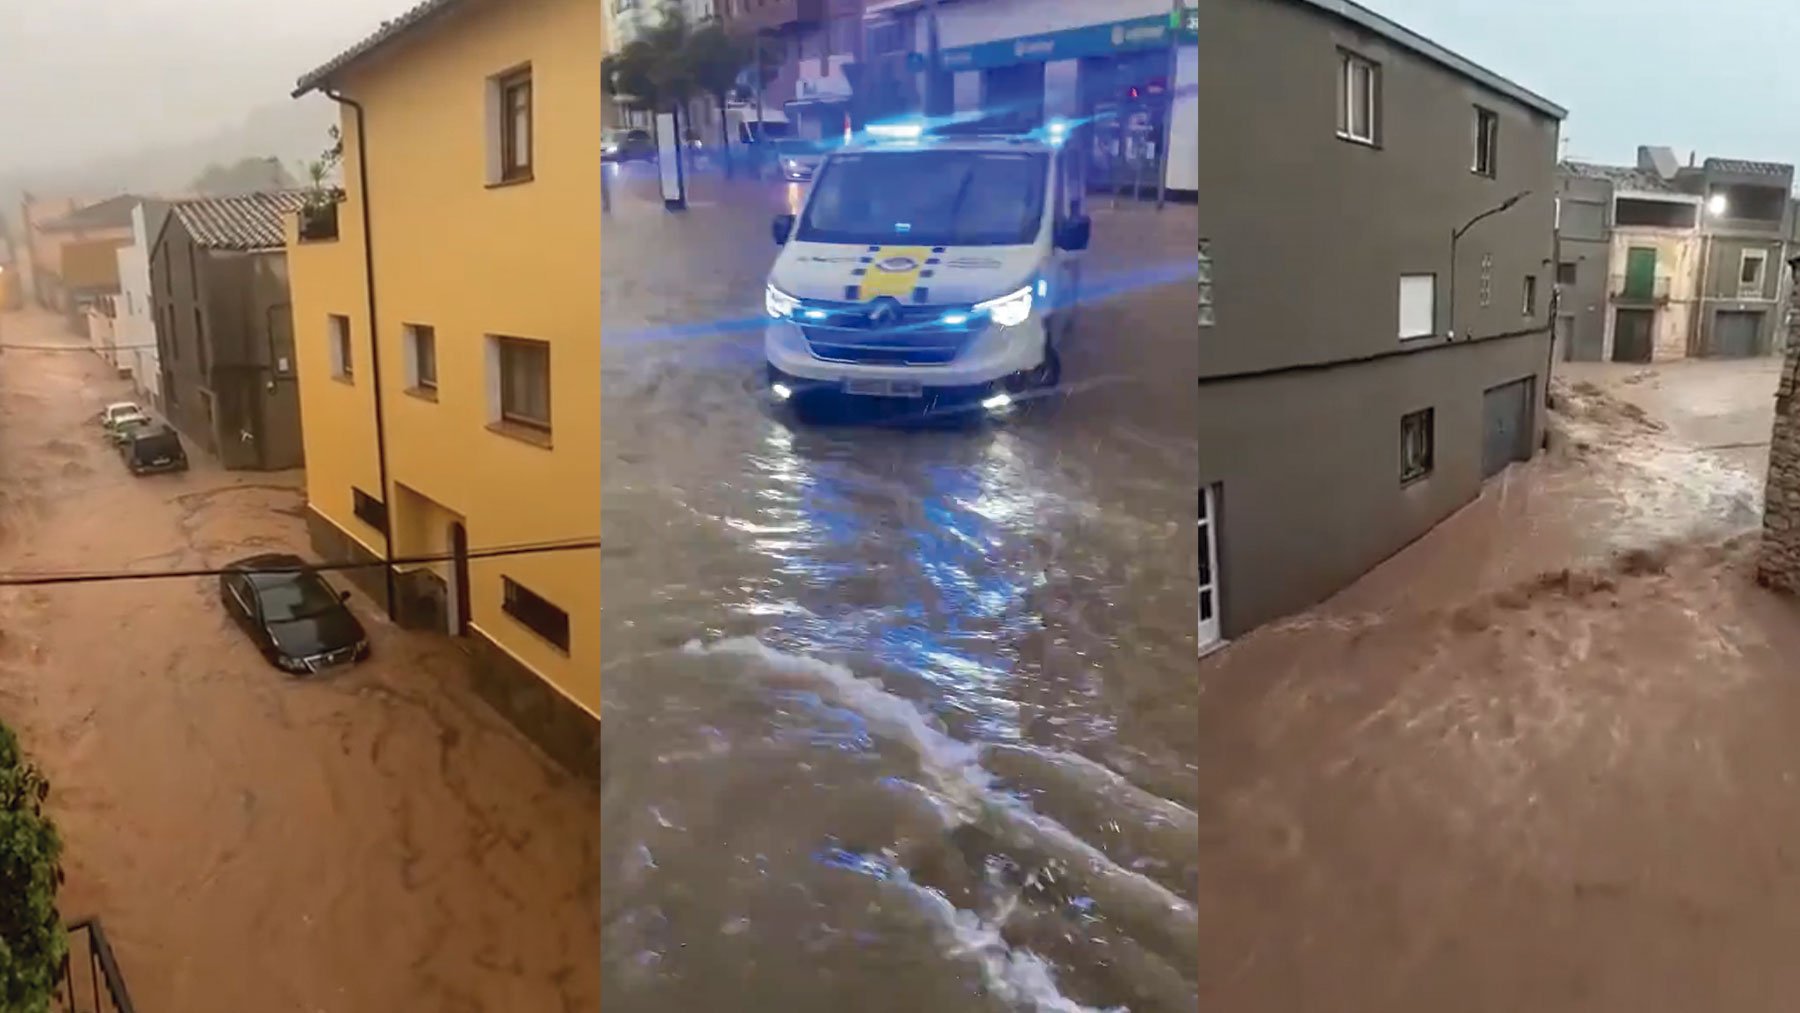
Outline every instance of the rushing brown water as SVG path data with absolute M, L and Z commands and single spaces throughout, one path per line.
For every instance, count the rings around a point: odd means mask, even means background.
M 394 630 L 360 599 L 355 604 L 375 642 L 372 662 L 328 677 L 296 682 L 268 667 L 221 612 L 212 581 L 172 581 L 0 590 L 0 713 L 53 780 L 52 810 L 66 842 L 64 917 L 101 916 L 140 1009 L 190 1013 L 594 1010 L 598 1001 L 598 834 L 595 793 L 556 770 L 469 692 L 462 655 L 440 638 Z M 0 572 L 212 566 L 260 550 L 306 548 L 298 474 L 225 474 L 194 453 L 195 471 L 185 475 L 131 478 L 89 418 L 104 403 L 130 394 L 90 351 L 0 354 Z M 16 314 L 0 319 L 0 341 L 17 345 L 69 340 L 57 319 Z
M 1195 1008 L 1195 612 L 1192 209 L 1127 209 L 1097 218 L 1094 287 L 1118 290 L 1090 307 L 1064 373 L 1076 392 L 1049 410 L 994 426 L 922 430 L 794 425 L 761 406 L 760 309 L 770 247 L 767 216 L 783 194 L 706 191 L 684 218 L 665 214 L 624 184 L 616 192 L 604 266 L 604 609 L 603 976 L 607 1013 L 691 1011 L 1190 1011 Z

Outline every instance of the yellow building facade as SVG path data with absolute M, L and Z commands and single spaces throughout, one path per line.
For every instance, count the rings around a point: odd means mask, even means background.
M 295 95 L 322 92 L 340 101 L 345 196 L 331 222 L 288 223 L 290 279 L 307 470 L 308 518 L 315 548 L 326 558 L 395 559 L 393 610 L 403 623 L 468 638 L 483 695 L 560 760 L 598 771 L 600 554 L 593 549 L 499 556 L 485 552 L 599 538 L 601 4 L 591 0 L 428 0 L 301 81 Z M 385 602 L 388 580 L 376 566 L 358 584 Z M 461 554 L 461 560 L 407 563 L 407 559 Z

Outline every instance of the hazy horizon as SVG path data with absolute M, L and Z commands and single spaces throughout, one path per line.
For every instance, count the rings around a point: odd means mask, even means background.
M 287 102 L 295 79 L 377 29 L 381 21 L 402 14 L 415 0 L 314 0 L 310 4 L 280 5 L 240 0 L 60 0 L 52 3 L 8 4 L 0 13 L 0 93 L 15 99 L 0 106 L 0 135 L 11 142 L 0 147 L 0 177 L 113 158 L 139 150 L 203 140 L 241 125 L 251 113 Z

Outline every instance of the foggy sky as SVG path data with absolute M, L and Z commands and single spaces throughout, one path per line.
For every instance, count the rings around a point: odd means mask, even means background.
M 381 20 L 402 13 L 414 0 L 0 0 L 0 143 L 0 169 L 61 164 L 92 156 L 131 151 L 159 142 L 201 136 L 239 122 L 254 108 L 284 102 L 296 78 L 375 30 Z
M 1800 162 L 1800 70 L 1795 47 L 1800 38 L 1800 4 L 1792 0 L 1360 0 L 1366 6 L 1571 110 L 1563 130 L 1566 157 L 1630 163 L 1639 144 L 1666 144 L 1681 153 L 1789 162 Z

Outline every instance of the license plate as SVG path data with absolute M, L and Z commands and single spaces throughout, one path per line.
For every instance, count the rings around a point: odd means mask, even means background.
M 846 393 L 859 396 L 904 397 L 915 398 L 923 396 L 922 384 L 916 381 L 869 379 L 854 378 L 845 380 L 844 387 Z
M 165 465 L 171 463 L 171 459 L 164 457 L 162 458 L 157 458 L 152 461 L 152 465 Z

